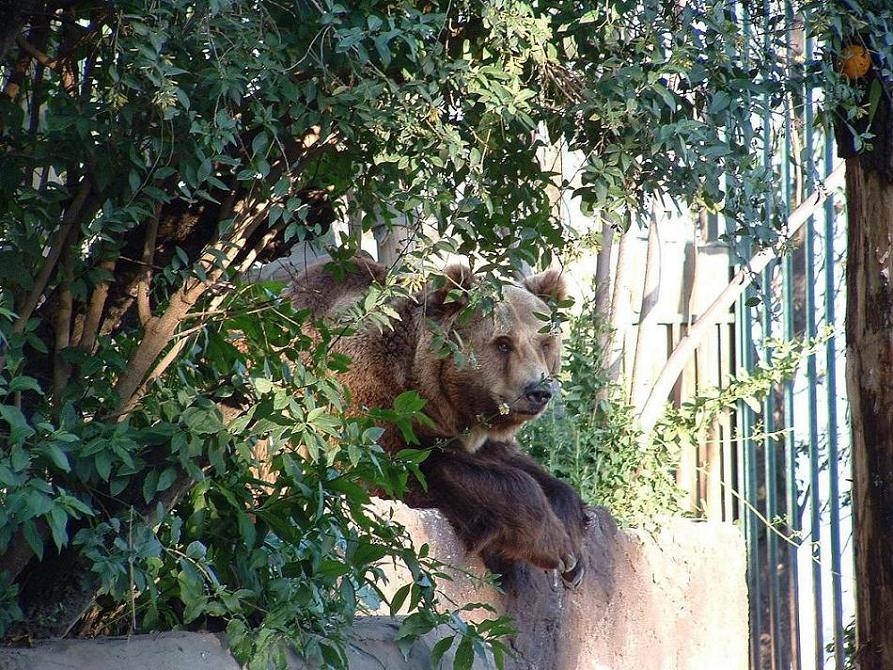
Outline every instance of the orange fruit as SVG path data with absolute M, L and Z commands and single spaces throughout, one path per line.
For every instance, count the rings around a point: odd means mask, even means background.
M 840 55 L 841 61 L 841 69 L 844 75 L 851 79 L 859 78 L 865 75 L 869 70 L 871 63 L 870 55 L 867 49 L 863 46 L 854 44 L 848 46 L 843 49 Z

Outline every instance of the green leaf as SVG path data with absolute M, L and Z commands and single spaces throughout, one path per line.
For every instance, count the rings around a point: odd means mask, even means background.
M 109 484 L 109 491 L 112 496 L 117 496 L 127 487 L 131 480 L 127 477 L 116 477 L 112 478 Z
M 171 466 L 161 472 L 161 473 L 158 477 L 156 491 L 159 492 L 167 490 L 173 484 L 177 477 L 177 469 Z
M 256 529 L 254 524 L 246 513 L 240 511 L 237 516 L 237 521 L 239 529 L 239 533 L 243 544 L 250 549 L 255 546 L 257 534 Z
M 69 472 L 71 468 L 67 454 L 57 445 L 50 443 L 42 446 L 41 450 L 48 456 L 55 466 L 64 471 Z
M 9 392 L 14 392 L 33 391 L 43 395 L 43 392 L 37 380 L 29 376 L 17 376 L 12 379 L 9 385 Z
M 68 537 L 66 529 L 68 520 L 68 516 L 63 508 L 55 505 L 45 517 L 50 528 L 53 540 L 59 552 L 68 542 Z
M 9 443 L 15 445 L 20 445 L 36 433 L 30 425 L 24 415 L 18 407 L 11 405 L 0 405 L 0 417 L 8 423 L 10 427 Z
M 362 565 L 374 563 L 384 557 L 388 552 L 388 548 L 382 544 L 373 543 L 368 541 L 361 541 L 358 545 L 352 557 L 354 563 Z
M 42 561 L 44 552 L 44 543 L 37 530 L 36 525 L 32 519 L 28 519 L 22 524 L 21 529 L 24 536 L 28 544 L 38 559 Z
M 10 461 L 12 468 L 15 472 L 22 472 L 28 469 L 31 463 L 31 459 L 29 453 L 20 445 L 14 445 L 10 450 Z
M 142 490 L 143 497 L 146 503 L 148 503 L 152 501 L 158 489 L 159 473 L 153 469 L 152 471 L 148 472 L 144 480 Z
M 192 541 L 187 547 L 185 552 L 188 557 L 195 559 L 203 559 L 207 553 L 207 548 L 201 541 Z
M 393 405 L 395 411 L 401 414 L 412 414 L 419 411 L 426 405 L 427 401 L 419 395 L 417 391 L 411 390 L 402 393 L 395 398 Z
M 191 432 L 201 435 L 205 435 L 216 434 L 224 429 L 219 413 L 216 409 L 197 407 L 188 407 L 182 414 L 179 420 L 186 425 Z
M 415 464 L 419 464 L 428 458 L 431 452 L 430 449 L 401 449 L 395 456 L 395 458 L 401 461 L 407 461 Z
M 432 670 L 438 670 L 442 663 L 442 658 L 452 645 L 456 635 L 451 635 L 441 639 L 433 646 L 430 657 Z
M 652 86 L 653 90 L 660 96 L 666 106 L 673 112 L 676 108 L 676 102 L 675 97 L 663 84 L 655 82 Z
M 257 376 L 252 378 L 252 382 L 258 394 L 263 395 L 271 392 L 274 388 L 273 382 L 264 377 Z
M 108 451 L 103 450 L 96 453 L 94 461 L 97 472 L 103 481 L 108 481 L 111 473 L 111 457 Z
M 710 114 L 717 114 L 727 109 L 730 103 L 730 97 L 727 91 L 720 90 L 714 93 L 709 110 Z
M 412 582 L 399 588 L 394 595 L 389 606 L 390 614 L 392 617 L 397 616 L 410 592 L 412 586 Z
M 474 660 L 474 652 L 472 644 L 472 640 L 469 636 L 464 636 L 458 645 L 454 659 L 453 670 L 470 670 Z
M 11 470 L 4 464 L 0 463 L 0 485 L 5 487 L 12 486 L 16 484 L 18 480 Z

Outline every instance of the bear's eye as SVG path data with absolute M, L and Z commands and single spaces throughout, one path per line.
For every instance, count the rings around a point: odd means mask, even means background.
M 501 353 L 506 354 L 511 353 L 513 349 L 512 345 L 510 341 L 506 339 L 500 339 L 495 342 L 496 349 Z

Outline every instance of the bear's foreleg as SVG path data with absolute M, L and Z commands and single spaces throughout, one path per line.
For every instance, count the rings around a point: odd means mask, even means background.
M 443 512 L 469 550 L 479 553 L 490 567 L 514 561 L 523 561 L 544 569 L 557 569 L 563 573 L 573 570 L 577 562 L 573 541 L 537 479 L 522 469 L 501 460 L 455 450 L 434 450 L 421 466 L 427 481 L 428 492 L 423 502 L 436 507 Z
M 536 480 L 542 489 L 556 515 L 562 522 L 570 540 L 575 560 L 572 565 L 566 565 L 567 570 L 561 574 L 564 580 L 574 586 L 579 585 L 584 573 L 582 545 L 588 523 L 588 518 L 585 511 L 586 505 L 573 487 L 549 473 L 534 459 L 520 451 L 516 444 L 509 442 L 497 442 L 491 441 L 486 443 L 482 449 L 482 456 L 500 461 L 524 471 Z

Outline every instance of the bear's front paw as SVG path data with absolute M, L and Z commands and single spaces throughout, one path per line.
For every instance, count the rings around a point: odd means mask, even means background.
M 559 570 L 562 580 L 567 587 L 574 589 L 578 588 L 582 583 L 585 573 L 584 562 L 578 561 L 575 557 L 571 556 L 561 560 L 562 565 Z

